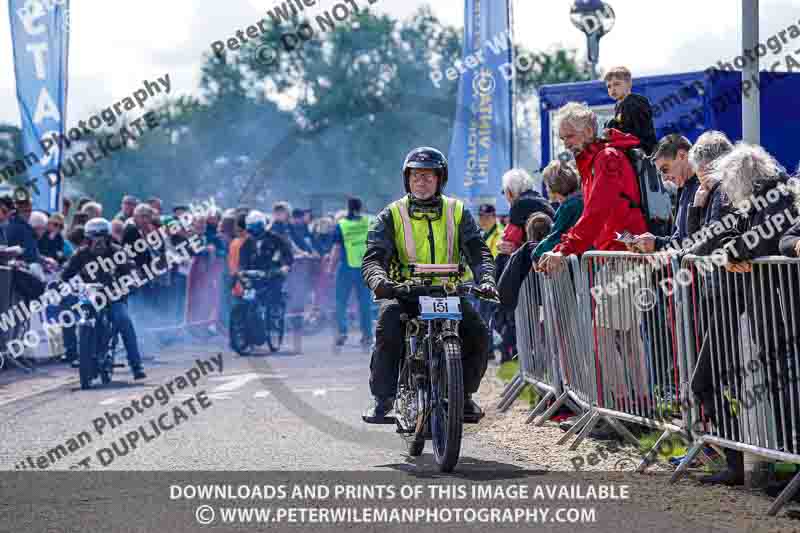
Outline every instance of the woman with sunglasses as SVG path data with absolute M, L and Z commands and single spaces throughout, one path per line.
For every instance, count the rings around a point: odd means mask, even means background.
M 64 225 L 64 217 L 59 213 L 53 213 L 47 221 L 46 228 L 42 234 L 38 237 L 38 246 L 40 255 L 49 258 L 60 266 L 68 259 L 65 246 L 65 240 L 63 235 Z

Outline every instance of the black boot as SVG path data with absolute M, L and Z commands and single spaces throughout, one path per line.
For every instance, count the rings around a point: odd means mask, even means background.
M 139 366 L 132 369 L 134 380 L 139 380 L 144 379 L 147 377 L 142 367 L 140 366 Z
M 464 421 L 468 422 L 477 423 L 485 414 L 477 403 L 473 399 L 472 401 L 471 395 L 466 395 L 464 401 Z
M 395 420 L 394 417 L 386 417 L 392 411 L 393 407 L 394 398 L 390 397 L 384 398 L 379 398 L 373 397 L 369 406 L 362 414 L 362 420 L 367 423 L 374 424 L 395 424 Z
M 708 476 L 705 476 L 699 479 L 700 482 L 706 484 L 722 484 L 730 486 L 739 485 L 743 485 L 744 481 L 743 456 L 742 452 L 735 450 L 725 450 L 727 468 Z

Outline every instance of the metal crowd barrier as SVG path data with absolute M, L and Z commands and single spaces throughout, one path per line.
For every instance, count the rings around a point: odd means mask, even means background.
M 192 261 L 190 269 L 186 279 L 186 293 L 183 305 L 183 312 L 180 318 L 176 316 L 176 324 L 168 326 L 144 329 L 147 333 L 156 335 L 163 333 L 190 331 L 197 328 L 207 328 L 213 325 L 218 326 L 218 333 L 224 335 L 228 332 L 222 327 L 220 314 L 222 305 L 222 274 L 224 270 L 224 259 L 213 256 L 195 256 Z M 172 291 L 171 287 L 162 287 L 161 290 Z
M 674 434 L 689 444 L 687 408 L 681 386 L 686 380 L 686 362 L 682 348 L 684 331 L 676 315 L 677 303 L 675 291 L 670 291 L 676 265 L 664 255 L 636 254 L 625 252 L 587 252 L 582 258 L 584 288 L 590 292 L 591 325 L 588 331 L 592 337 L 597 387 L 596 403 L 582 435 L 591 430 L 591 425 L 602 418 L 627 440 L 638 445 L 638 441 L 616 420 L 624 420 L 663 431 L 638 467 L 641 472 L 651 463 L 664 441 Z
M 624 421 L 664 431 L 638 467 L 641 472 L 651 463 L 664 440 L 675 434 L 692 445 L 672 479 L 677 481 L 697 455 L 706 462 L 703 446 L 733 449 L 766 458 L 800 464 L 800 346 L 800 260 L 772 257 L 753 261 L 751 273 L 731 273 L 707 259 L 687 256 L 680 266 L 676 258 L 663 260 L 664 256 L 618 252 L 588 252 L 579 263 L 575 256 L 568 258 L 567 267 L 548 275 L 532 274 L 522 288 L 516 317 L 521 368 L 520 377 L 507 386 L 507 391 L 531 382 L 554 391 L 546 400 L 559 396 L 541 416 L 538 425 L 548 418 L 569 399 L 586 411 L 559 442 L 563 443 L 578 433 L 570 448 L 574 449 L 601 419 L 636 447 L 639 443 L 620 421 Z M 768 511 L 772 515 L 800 489 L 799 472 Z M 549 356 L 559 364 L 560 376 L 542 365 Z M 547 327 L 543 337 L 539 325 Z
M 694 443 L 672 478 L 673 482 L 680 478 L 705 444 L 731 449 L 774 460 L 800 464 L 800 387 L 798 381 L 800 330 L 800 260 L 781 257 L 762 258 L 752 262 L 752 271 L 748 273 L 732 273 L 694 256 L 686 256 L 683 261 L 687 283 L 680 286 L 685 304 L 685 319 L 693 333 L 684 345 L 692 372 L 690 386 L 701 401 L 691 406 L 698 423 L 692 425 Z M 775 501 L 767 514 L 774 515 L 800 488 L 799 472 Z
M 30 319 L 20 320 L 15 316 L 15 325 L 4 332 L 0 332 L 0 349 L 1 359 L 4 365 L 13 365 L 30 373 L 33 369 L 16 357 L 12 357 L 12 355 L 7 348 L 7 344 L 12 340 L 22 338 L 30 329 Z M 23 299 L 13 288 L 14 268 L 7 266 L 0 266 L 0 313 L 5 313 L 9 311 Z
M 541 399 L 531 411 L 525 423 L 531 423 L 535 418 L 550 401 L 561 395 L 562 391 L 561 386 L 560 367 L 558 360 L 557 349 L 549 332 L 549 326 L 545 321 L 543 293 L 543 274 L 530 272 L 520 288 L 518 304 L 515 312 L 516 338 L 520 370 L 510 386 L 506 389 L 497 410 L 503 411 L 509 408 L 528 383 L 539 392 Z

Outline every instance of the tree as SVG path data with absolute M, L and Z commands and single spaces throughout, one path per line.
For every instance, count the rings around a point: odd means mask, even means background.
M 370 206 L 402 192 L 400 169 L 404 155 L 415 146 L 432 145 L 446 150 L 450 143 L 457 96 L 457 83 L 436 87 L 431 81 L 431 70 L 461 58 L 462 32 L 441 23 L 426 7 L 405 22 L 363 11 L 316 35 L 294 50 L 287 50 L 280 40 L 286 28 L 269 23 L 260 40 L 249 40 L 238 53 L 220 57 L 207 53 L 202 69 L 199 98 L 184 97 L 167 101 L 156 110 L 162 124 L 127 149 L 112 154 L 76 178 L 74 183 L 104 202 L 116 204 L 123 193 L 160 196 L 166 203 L 213 197 L 222 205 L 246 204 L 261 207 L 279 198 L 308 204 L 310 194 L 335 195 L 359 194 Z M 585 79 L 572 51 L 560 51 L 552 55 L 538 54 L 535 68 L 517 72 L 518 101 L 533 99 L 538 84 Z M 532 145 L 531 131 L 521 132 L 523 142 Z

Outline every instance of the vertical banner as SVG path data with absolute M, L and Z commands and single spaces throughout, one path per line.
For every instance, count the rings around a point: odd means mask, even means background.
M 457 67 L 462 73 L 459 81 L 458 102 L 452 139 L 449 152 L 450 174 L 450 195 L 460 197 L 474 214 L 481 203 L 488 203 L 495 205 L 499 213 L 508 213 L 509 207 L 501 192 L 501 176 L 512 167 L 513 133 L 512 91 L 514 74 L 513 51 L 509 5 L 512 0 L 465 0 L 465 19 L 463 61 Z
M 20 108 L 23 152 L 26 156 L 17 164 L 17 170 L 27 171 L 28 183 L 32 190 L 33 208 L 53 211 L 59 208 L 60 184 L 57 179 L 62 161 L 62 153 L 54 139 L 63 139 L 67 86 L 68 20 L 69 0 L 9 0 L 9 8 L 18 104 Z

